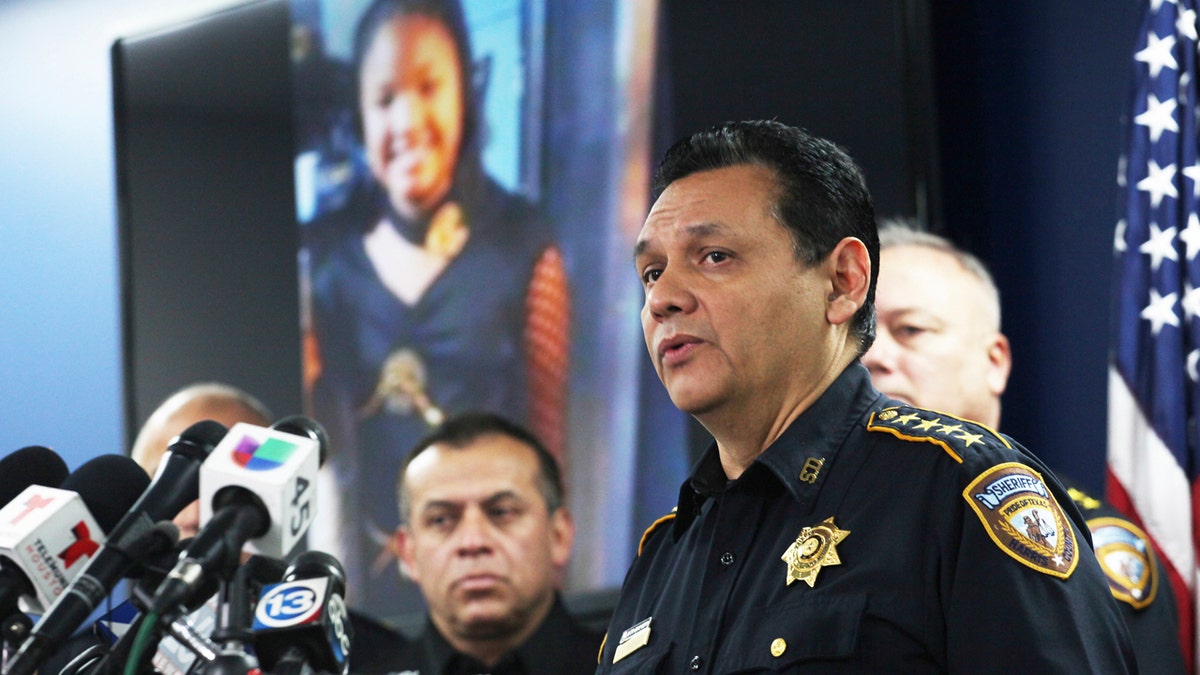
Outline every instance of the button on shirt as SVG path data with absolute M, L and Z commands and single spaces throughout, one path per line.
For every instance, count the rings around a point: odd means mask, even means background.
M 947 434 L 940 445 L 867 429 L 873 414 L 898 404 L 875 391 L 865 368 L 856 362 L 735 481 L 727 481 L 715 446 L 710 447 L 680 491 L 676 517 L 649 534 L 628 573 L 612 619 L 598 673 L 893 672 L 1125 672 L 1132 658 L 1128 636 L 1082 528 L 1083 522 L 1065 491 L 1040 461 L 1011 440 L 962 421 L 971 448 Z M 1066 580 L 1029 567 L 1002 549 L 964 498 L 964 490 L 978 476 L 1001 463 L 1017 463 L 1041 474 L 1059 503 L 1080 550 L 1074 570 Z M 844 535 L 811 581 L 792 579 L 783 557 L 805 527 L 817 527 L 829 518 Z M 649 618 L 648 631 L 632 629 Z

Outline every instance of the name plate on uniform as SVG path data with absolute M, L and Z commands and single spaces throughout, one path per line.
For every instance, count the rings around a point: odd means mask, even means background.
M 652 616 L 636 624 L 623 632 L 620 640 L 614 652 L 613 663 L 617 663 L 631 653 L 647 645 L 650 637 Z

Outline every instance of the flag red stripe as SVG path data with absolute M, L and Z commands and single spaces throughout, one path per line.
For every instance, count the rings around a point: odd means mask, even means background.
M 1175 598 L 1179 618 L 1178 635 L 1185 661 L 1190 664 L 1194 662 L 1194 599 L 1181 573 L 1164 553 L 1153 535 L 1148 533 L 1162 576 L 1167 582 Z M 1106 498 L 1110 505 L 1122 512 L 1142 530 L 1148 531 L 1129 494 L 1109 468 L 1106 472 Z M 1196 501 L 1198 481 L 1193 483 L 1193 512 L 1196 508 Z

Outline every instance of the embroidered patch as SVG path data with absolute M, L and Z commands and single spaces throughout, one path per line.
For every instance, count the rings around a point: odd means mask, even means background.
M 983 447 L 990 444 L 1006 447 L 1011 447 L 1007 440 L 986 426 L 947 414 L 909 406 L 885 408 L 873 414 L 867 424 L 867 430 L 875 432 L 886 432 L 904 440 L 931 443 L 940 447 L 958 463 L 962 463 L 962 457 L 974 447 Z
M 1140 609 L 1152 603 L 1157 592 L 1158 576 L 1155 559 L 1146 534 L 1130 522 L 1119 518 L 1101 517 L 1087 521 L 1088 526 L 1092 533 L 1093 543 L 1097 558 L 1107 578 L 1112 594 L 1116 599 L 1127 603 L 1136 609 Z
M 1077 544 L 1074 533 L 1062 510 L 1038 473 L 1020 463 L 1003 463 L 990 468 L 971 482 L 962 494 L 980 518 L 992 540 L 1006 553 L 1023 564 L 1040 572 L 1066 579 L 1073 573 L 1077 563 Z

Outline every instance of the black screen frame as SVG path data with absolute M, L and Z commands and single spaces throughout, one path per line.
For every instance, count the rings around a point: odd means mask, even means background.
M 243 388 L 258 397 L 278 416 L 302 411 L 297 245 L 292 163 L 293 145 L 292 91 L 289 52 L 290 11 L 286 0 L 264 0 L 224 10 L 160 31 L 116 40 L 111 49 L 118 223 L 122 342 L 126 432 L 130 442 L 149 414 L 172 392 L 197 381 L 220 381 Z

